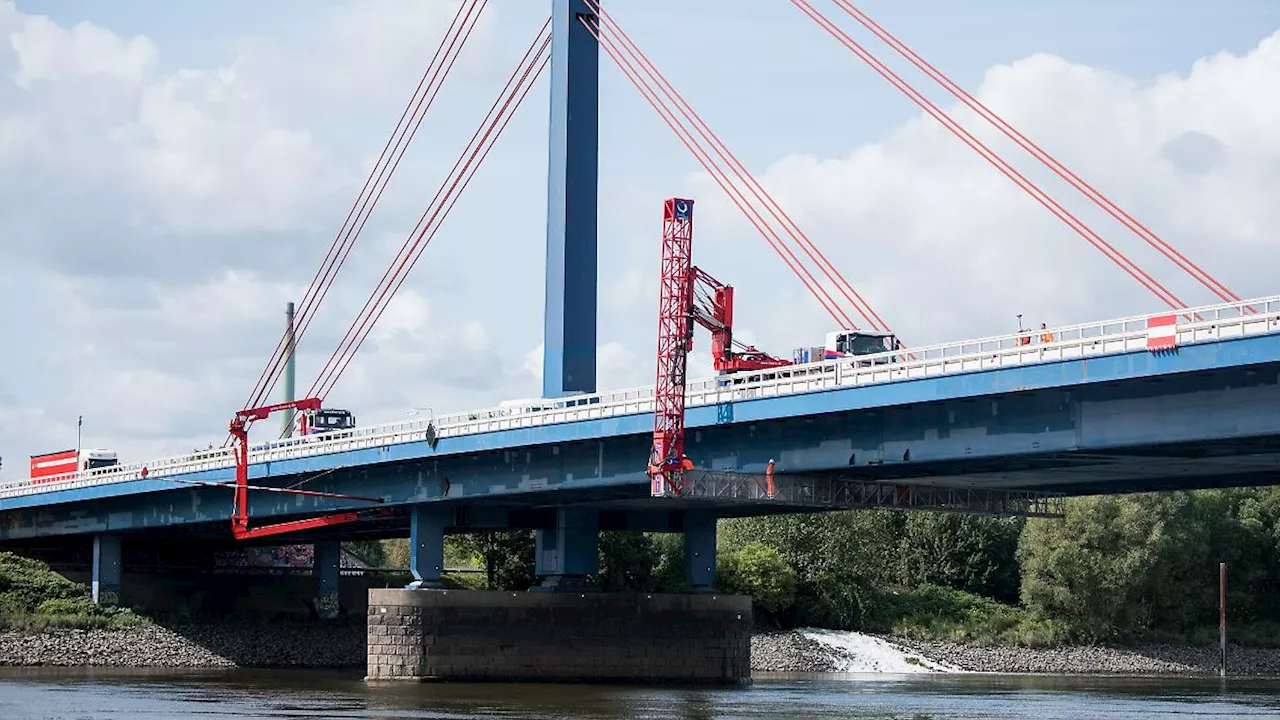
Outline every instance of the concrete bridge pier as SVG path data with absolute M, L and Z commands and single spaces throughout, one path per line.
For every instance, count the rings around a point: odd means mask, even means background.
M 410 569 L 414 579 L 406 588 L 411 590 L 426 589 L 436 589 L 441 587 L 441 576 L 444 564 L 444 549 L 445 529 L 451 517 L 450 509 L 434 504 L 418 504 L 412 508 L 410 516 Z
M 703 510 L 687 510 L 683 517 L 686 578 L 693 593 L 713 593 L 716 573 L 716 565 L 717 517 L 713 511 Z
M 538 530 L 535 534 L 535 571 L 538 577 L 543 578 L 542 583 L 532 589 L 541 591 L 578 590 L 583 588 L 586 577 L 598 571 L 599 520 L 597 511 L 561 508 L 556 511 L 556 525 L 554 529 Z
M 92 599 L 95 604 L 107 606 L 119 605 L 120 600 L 122 569 L 122 548 L 121 537 L 117 535 L 95 535 L 93 539 L 92 568 Z
M 313 554 L 313 572 L 317 581 L 317 594 L 315 600 L 316 615 L 322 619 L 335 619 L 340 612 L 339 586 L 341 563 L 341 542 L 333 539 L 314 543 Z

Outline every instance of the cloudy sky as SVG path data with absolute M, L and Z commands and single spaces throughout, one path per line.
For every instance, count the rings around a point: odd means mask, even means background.
M 277 341 L 286 300 L 299 299 L 457 7 L 453 0 L 224 0 L 214 3 L 0 0 L 0 446 L 6 478 L 22 476 L 27 454 L 73 446 L 77 415 L 84 414 L 85 446 L 113 446 L 124 459 L 144 459 L 218 442 Z M 1062 324 L 1160 310 L 1158 301 L 892 89 L 785 0 L 613 0 L 614 14 L 896 331 L 914 345 L 1015 330 L 1017 313 L 1036 323 Z M 1280 292 L 1280 208 L 1280 4 L 1270 0 L 1013 1 L 868 0 L 860 6 L 1243 297 Z M 329 400 L 366 423 L 401 418 L 410 407 L 462 410 L 540 393 L 547 105 L 545 77 L 414 271 L 399 297 Z M 831 323 L 606 58 L 601 76 L 600 379 L 602 389 L 646 384 L 653 371 L 660 201 L 675 194 L 699 200 L 695 261 L 739 288 L 739 334 L 780 355 L 818 340 Z M 494 0 L 304 343 L 298 383 L 305 390 L 548 12 L 546 0 Z M 1064 185 L 1049 183 L 1050 192 L 1193 305 L 1215 299 Z M 1040 179 L 1030 158 L 996 142 L 1013 164 Z M 944 96 L 915 73 L 907 77 L 940 102 Z M 960 114 L 984 138 L 992 132 Z

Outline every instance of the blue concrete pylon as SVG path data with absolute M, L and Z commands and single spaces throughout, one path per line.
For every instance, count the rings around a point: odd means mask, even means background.
M 535 572 L 542 582 L 533 589 L 546 591 L 584 589 L 587 576 L 593 575 L 598 572 L 599 523 L 597 510 L 589 510 L 558 508 L 556 512 L 556 528 L 536 531 Z
M 444 547 L 445 531 L 452 514 L 450 510 L 435 503 L 424 503 L 413 506 L 410 515 L 410 535 L 409 562 L 414 581 L 407 585 L 407 589 L 437 589 L 442 587 L 441 580 L 444 563 Z
M 119 605 L 122 579 L 122 550 L 121 537 L 117 535 L 95 535 L 93 539 L 92 598 L 95 604 L 106 606 Z
M 317 594 L 315 603 L 316 615 L 322 619 L 335 619 L 340 612 L 339 585 L 341 562 L 341 542 L 336 540 L 327 540 L 315 543 L 313 550 L 313 573 L 317 581 Z
M 714 583 L 716 575 L 716 565 L 717 517 L 713 511 L 701 510 L 688 510 L 683 514 L 686 579 L 693 593 L 714 592 Z
M 597 22 L 585 0 L 552 0 L 550 120 L 544 339 L 543 398 L 596 392 L 597 290 L 598 80 L 598 43 L 579 18 Z

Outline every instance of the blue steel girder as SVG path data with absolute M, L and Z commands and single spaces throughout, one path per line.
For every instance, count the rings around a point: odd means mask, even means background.
M 688 455 L 702 468 L 759 472 L 775 457 L 779 472 L 839 473 L 874 479 L 968 483 L 997 487 L 1040 487 L 1079 492 L 1124 492 L 1147 487 L 1192 487 L 1273 482 L 1280 465 L 1280 336 L 1258 336 L 1183 348 L 1169 357 L 1133 353 L 739 402 L 728 421 L 722 408 L 702 407 L 690 409 Z M 304 488 L 385 497 L 391 505 L 440 501 L 475 509 L 491 506 L 529 508 L 584 504 L 654 510 L 672 506 L 642 499 L 648 488 L 644 470 L 649 444 L 648 414 L 441 439 L 435 449 L 421 442 L 254 465 L 250 475 L 256 483 L 290 484 L 311 478 Z M 154 479 L 0 501 L 0 539 L 157 528 L 193 523 L 225 523 L 230 510 L 229 490 L 182 487 Z M 348 501 L 269 494 L 253 497 L 253 518 L 288 517 L 362 506 Z M 192 479 L 227 480 L 231 469 L 197 474 Z M 777 512 L 764 506 L 734 512 Z
M 597 282 L 598 82 L 598 49 L 596 40 L 578 19 L 595 17 L 584 0 L 552 0 L 552 26 L 549 159 L 544 340 L 543 397 L 550 398 L 581 392 L 596 392 Z

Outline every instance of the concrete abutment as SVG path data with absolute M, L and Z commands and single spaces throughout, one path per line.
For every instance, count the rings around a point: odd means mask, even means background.
M 486 680 L 493 681 L 627 682 L 679 682 L 703 684 L 745 684 L 750 682 L 751 598 L 741 596 L 712 594 L 568 593 L 375 589 L 369 591 L 367 665 L 368 681 Z

